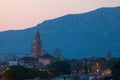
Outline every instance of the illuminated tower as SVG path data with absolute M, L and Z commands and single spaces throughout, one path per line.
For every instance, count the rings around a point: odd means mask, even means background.
M 40 34 L 38 30 L 35 32 L 34 39 L 34 40 L 32 44 L 32 56 L 36 58 L 38 58 L 42 56 L 43 55 L 42 52 L 42 41 L 40 39 Z

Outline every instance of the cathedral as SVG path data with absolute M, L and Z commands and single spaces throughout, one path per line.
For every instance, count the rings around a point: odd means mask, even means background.
M 39 30 L 37 30 L 34 35 L 34 39 L 32 45 L 32 57 L 38 59 L 38 62 L 43 64 L 46 65 L 50 64 L 52 60 L 53 62 L 55 59 L 53 56 L 47 53 L 43 52 L 42 45 L 42 40 L 40 38 L 40 34 Z
M 32 45 L 32 57 L 37 58 L 41 57 L 43 55 L 42 46 L 42 40 L 40 38 L 40 34 L 38 30 L 35 32 L 34 39 Z

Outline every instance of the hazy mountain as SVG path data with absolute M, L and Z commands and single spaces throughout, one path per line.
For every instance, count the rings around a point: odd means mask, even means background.
M 97 10 L 82 14 L 72 14 L 61 17 L 51 20 L 44 21 L 43 23 L 39 24 L 36 26 L 35 27 L 23 30 L 17 30 L 13 31 L 13 30 L 2 32 L 0 32 L 0 52 L 1 54 L 8 53 L 13 53 L 20 54 L 31 53 L 31 46 L 34 35 L 34 33 L 38 27 L 39 31 L 40 30 L 43 47 L 45 50 L 51 53 L 53 52 L 53 50 L 57 48 L 61 50 L 64 56 L 68 57 L 69 58 L 76 58 L 96 56 L 106 56 L 106 52 L 109 50 L 111 50 L 112 55 L 115 56 L 120 57 L 120 7 L 115 7 L 117 8 L 105 8 L 97 9 Z

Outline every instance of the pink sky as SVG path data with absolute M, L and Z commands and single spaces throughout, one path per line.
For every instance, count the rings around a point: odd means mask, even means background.
M 120 6 L 120 0 L 0 0 L 0 31 L 2 31 L 12 29 L 23 29 L 27 28 L 32 27 L 45 20 L 51 19 L 68 14 L 82 13 L 86 12 L 102 7 L 113 7 Z

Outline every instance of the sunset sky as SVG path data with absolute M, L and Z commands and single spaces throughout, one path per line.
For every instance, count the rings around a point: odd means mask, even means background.
M 68 14 L 82 13 L 90 11 L 98 8 L 105 7 L 113 7 L 120 6 L 120 0 L 0 0 L 0 31 L 2 31 L 12 29 L 26 29 L 24 28 L 32 27 L 45 20 L 51 19 L 62 16 Z

